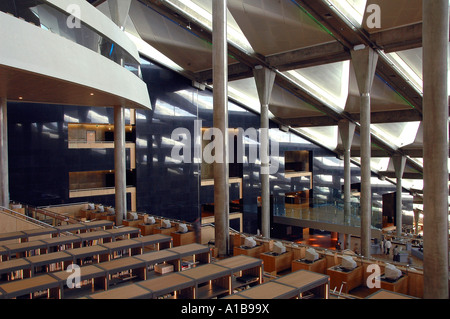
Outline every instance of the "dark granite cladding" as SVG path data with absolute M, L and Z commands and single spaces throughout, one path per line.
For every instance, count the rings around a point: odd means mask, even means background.
M 8 102 L 8 120 L 10 199 L 36 206 L 65 204 L 73 202 L 90 201 L 107 205 L 114 205 L 114 196 L 110 195 L 87 198 L 69 198 L 69 172 L 108 170 L 114 170 L 114 149 L 68 149 L 68 123 L 113 123 L 113 108 L 87 107 Z M 126 150 L 128 169 L 130 166 L 130 151 Z M 129 123 L 129 114 L 125 122 Z

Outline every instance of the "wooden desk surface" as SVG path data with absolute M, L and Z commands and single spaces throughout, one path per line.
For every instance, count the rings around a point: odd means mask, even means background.
M 245 297 L 253 299 L 283 299 L 290 298 L 294 297 L 299 294 L 298 289 L 291 286 L 287 286 L 283 284 L 272 281 L 259 285 L 255 286 L 251 288 L 240 292 L 239 294 Z
M 143 261 L 133 257 L 123 257 L 125 258 L 120 258 L 118 259 L 105 262 L 102 262 L 96 265 L 98 267 L 106 271 L 107 272 L 116 272 L 121 271 L 125 269 L 131 269 L 139 267 L 145 267 L 145 263 Z
M 68 232 L 73 231 L 84 230 L 86 229 L 86 225 L 81 223 L 76 223 L 74 224 L 70 224 L 58 226 L 54 227 L 60 232 Z
M 30 236 L 48 235 L 52 234 L 57 233 L 57 229 L 55 228 L 45 227 L 47 228 L 39 228 L 27 230 L 23 230 L 22 232 L 27 235 L 25 236 L 32 237 Z
M 155 251 L 134 256 L 136 258 L 150 264 L 154 264 L 166 261 L 178 259 L 180 258 L 178 253 L 173 252 L 169 251 L 166 249 L 167 250 Z
M 366 299 L 416 299 L 414 297 L 398 293 L 381 289 L 376 292 L 366 297 Z
M 91 299 L 151 299 L 152 293 L 146 289 L 136 284 L 128 284 L 130 285 L 123 286 L 105 291 L 93 294 L 87 297 Z
M 324 284 L 328 283 L 329 279 L 329 276 L 305 270 L 299 270 L 276 279 L 273 281 L 298 288 L 302 291 L 299 292 L 302 292 Z
M 97 231 L 92 231 L 74 235 L 75 236 L 79 237 L 80 239 L 84 241 L 87 240 L 95 240 L 103 238 L 110 238 L 112 237 L 111 233 L 107 232 L 103 230 L 99 230 Z
M 181 255 L 181 257 L 191 255 L 202 253 L 209 253 L 211 249 L 207 246 L 195 243 L 174 247 L 167 250 L 169 250 L 177 253 Z
M 96 266 L 98 265 L 88 265 L 80 267 L 80 276 L 81 276 L 80 280 L 86 280 L 94 277 L 98 277 L 103 276 L 106 274 L 105 270 L 104 270 L 100 268 Z M 66 282 L 68 277 L 72 275 L 72 272 L 64 270 L 60 271 L 49 274 L 50 275 L 57 278 L 59 281 L 64 283 Z
M 0 274 L 11 272 L 16 270 L 23 269 L 27 267 L 31 269 L 31 263 L 24 258 L 16 258 L 18 259 L 13 259 L 6 261 L 0 262 Z
M 139 228 L 127 226 L 123 227 L 104 230 L 107 232 L 114 235 L 115 236 L 127 235 L 128 234 L 139 233 Z
M 59 284 L 58 280 L 46 274 L 38 276 L 19 280 L 16 280 L 6 283 L 0 285 L 0 288 L 7 293 L 7 298 L 12 298 L 16 296 L 30 292 L 42 290 L 47 289 L 51 287 L 57 287 Z
M 26 238 L 26 234 L 20 231 L 15 231 L 17 232 L 9 232 L 1 234 L 0 235 L 0 242 L 9 240 L 16 239 Z
M 152 291 L 153 293 L 153 297 L 157 297 L 159 295 L 189 287 L 193 287 L 195 285 L 195 281 L 179 273 L 172 273 L 144 281 L 139 282 L 139 285 L 143 287 Z
M 216 279 L 220 277 L 231 275 L 230 269 L 214 264 L 206 264 L 204 265 L 198 266 L 184 271 L 181 273 L 185 276 L 192 278 L 200 283 L 206 281 Z
M 115 250 L 119 250 L 124 249 L 141 247 L 143 245 L 139 242 L 135 241 L 132 239 L 128 239 L 124 240 L 120 240 L 112 242 L 101 244 L 99 244 L 99 245 L 107 248 L 114 251 Z
M 48 247 L 59 245 L 68 244 L 77 242 L 81 242 L 81 238 L 77 236 L 72 235 L 68 235 L 66 236 L 54 237 L 52 238 L 40 240 L 47 244 L 47 248 Z
M 66 250 L 64 251 L 71 255 L 75 258 L 82 258 L 88 256 L 93 256 L 99 254 L 105 254 L 109 253 L 109 249 L 105 247 L 103 247 L 99 245 L 92 245 L 94 246 L 90 246 Z
M 262 265 L 262 260 L 260 259 L 244 255 L 239 255 L 235 256 L 220 260 L 215 262 L 214 264 L 218 265 L 232 269 L 233 272 L 250 268 L 257 267 Z
M 172 237 L 168 235 L 158 234 L 152 234 L 154 235 L 150 235 L 134 238 L 132 240 L 140 242 L 144 246 L 153 244 L 157 243 L 166 242 L 170 242 L 172 239 Z
M 30 241 L 19 243 L 3 245 L 3 247 L 7 248 L 10 252 L 11 253 L 13 253 L 42 248 L 46 247 L 46 243 L 44 241 L 40 240 L 34 240 Z
M 87 229 L 90 229 L 100 227 L 112 227 L 114 224 L 114 222 L 105 220 L 95 220 L 97 221 L 87 222 L 83 223 Z
M 34 266 L 44 265 L 47 264 L 57 262 L 61 262 L 71 260 L 74 258 L 69 254 L 64 251 L 58 251 L 60 252 L 56 252 L 28 257 L 24 258 L 29 261 Z

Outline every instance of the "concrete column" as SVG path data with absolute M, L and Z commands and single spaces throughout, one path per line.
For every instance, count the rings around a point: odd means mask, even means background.
M 366 257 L 370 257 L 371 225 L 372 208 L 371 201 L 371 168 L 370 164 L 371 158 L 370 114 L 370 94 L 375 73 L 378 56 L 375 51 L 368 47 L 356 48 L 351 51 L 352 61 L 354 68 L 360 94 L 361 98 L 360 111 L 360 129 L 361 145 L 360 149 L 361 155 L 361 197 L 360 201 L 361 211 L 361 254 Z
M 126 188 L 126 165 L 125 142 L 125 121 L 124 108 L 120 106 L 114 106 L 114 149 L 115 171 L 115 215 L 116 226 L 122 225 L 123 218 L 126 218 L 127 211 Z
M 261 228 L 261 232 L 264 237 L 270 238 L 270 196 L 269 153 L 269 104 L 275 78 L 275 72 L 267 68 L 260 66 L 256 66 L 253 72 L 261 105 L 260 122 L 260 146 L 261 168 L 260 176 L 261 182 Z
M 395 154 L 392 158 L 394 166 L 396 178 L 396 235 L 401 237 L 402 229 L 402 179 L 404 171 L 406 160 L 407 159 L 403 156 Z
M 423 140 L 424 147 L 423 151 L 424 173 L 424 197 L 423 201 L 424 223 L 424 259 L 423 263 L 424 273 L 424 299 L 449 299 L 448 280 L 448 237 L 448 197 L 449 193 L 448 184 L 448 84 L 447 76 L 448 64 L 449 16 L 449 7 L 448 0 L 434 0 L 432 1 L 423 1 Z
M 7 110 L 7 98 L 0 98 L 0 206 L 4 207 L 9 208 L 9 200 L 10 202 L 9 193 L 9 176 L 8 153 L 8 143 Z
M 355 124 L 347 120 L 340 120 L 338 123 L 339 132 L 341 137 L 343 149 L 344 161 L 344 220 L 346 225 L 350 225 L 351 219 L 351 160 L 350 152 L 354 134 L 355 128 Z
M 213 121 L 214 127 L 222 132 L 223 140 L 222 149 L 215 149 L 216 159 L 214 166 L 214 204 L 215 226 L 215 245 L 218 250 L 219 257 L 229 255 L 229 171 L 227 158 L 228 146 L 228 89 L 227 84 L 228 80 L 227 37 L 227 0 L 217 0 L 213 2 L 213 103 Z

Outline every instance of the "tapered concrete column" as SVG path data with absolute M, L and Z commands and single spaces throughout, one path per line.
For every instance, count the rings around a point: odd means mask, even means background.
M 124 218 L 126 218 L 127 209 L 126 190 L 126 170 L 125 137 L 125 121 L 124 108 L 120 106 L 114 106 L 114 149 L 115 171 L 115 216 L 116 226 L 121 225 Z
M 403 156 L 395 154 L 392 158 L 394 166 L 396 178 L 396 235 L 401 237 L 402 229 L 402 181 L 406 160 L 407 159 Z
M 361 215 L 361 254 L 366 257 L 370 257 L 371 225 L 372 208 L 371 201 L 371 147 L 370 124 L 370 94 L 375 73 L 378 56 L 375 51 L 368 47 L 356 48 L 351 51 L 352 61 L 354 68 L 360 94 L 361 98 L 360 111 L 360 136 L 361 144 L 360 148 L 361 156 L 361 195 L 360 199 Z
M 423 152 L 424 172 L 424 198 L 423 202 L 424 222 L 424 258 L 423 262 L 424 276 L 424 298 L 431 299 L 449 299 L 448 280 L 448 196 L 449 192 L 448 183 L 448 82 L 447 78 L 448 62 L 449 16 L 449 7 L 448 0 L 434 0 L 432 1 L 423 1 L 423 134 L 424 148 Z
M 0 206 L 4 207 L 9 208 L 9 200 L 10 202 L 9 193 L 9 176 L 8 153 L 8 148 L 7 109 L 7 102 L 6 98 L 0 98 Z
M 267 68 L 258 65 L 253 71 L 259 98 L 261 104 L 260 123 L 260 147 L 261 169 L 260 175 L 261 185 L 261 232 L 264 237 L 270 238 L 270 196 L 269 153 L 269 104 L 275 78 L 275 72 Z
M 348 120 L 340 120 L 338 123 L 338 127 L 342 142 L 344 159 L 344 220 L 346 225 L 350 225 L 351 217 L 351 160 L 350 152 L 356 125 Z
M 222 132 L 223 140 L 222 149 L 215 149 L 216 160 L 214 163 L 214 204 L 215 226 L 215 245 L 218 250 L 219 257 L 229 255 L 229 172 L 227 159 L 228 143 L 228 90 L 227 84 L 228 80 L 227 47 L 227 0 L 217 0 L 213 2 L 213 106 L 213 121 L 214 127 Z

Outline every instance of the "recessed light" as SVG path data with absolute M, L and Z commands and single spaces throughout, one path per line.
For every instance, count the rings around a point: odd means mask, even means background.
M 23 100 L 23 97 L 21 96 L 19 96 L 19 100 Z
M 95 95 L 93 94 L 95 93 L 90 93 L 91 96 Z

